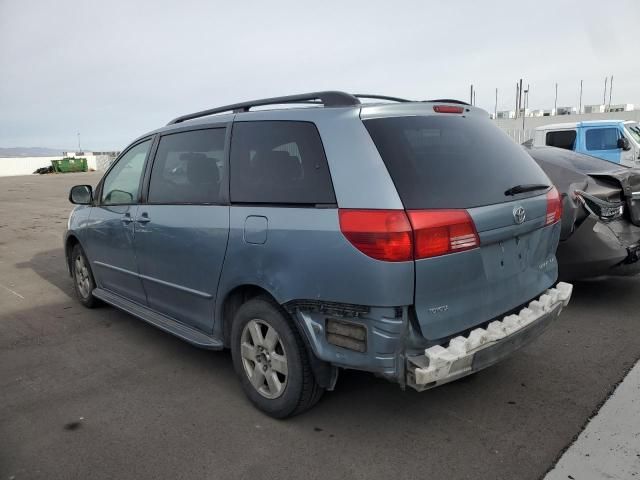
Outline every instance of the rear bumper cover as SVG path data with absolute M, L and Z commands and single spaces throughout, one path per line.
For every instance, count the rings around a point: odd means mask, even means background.
M 424 355 L 407 357 L 406 384 L 419 391 L 429 389 L 473 373 L 496 363 L 516 350 L 539 336 L 569 302 L 573 288 L 571 284 L 561 282 L 554 288 L 549 289 L 536 300 L 531 302 L 517 314 L 504 317 L 502 321 L 495 321 L 489 324 L 486 329 L 479 328 L 474 330 L 466 337 L 458 336 L 448 342 L 448 346 L 436 345 L 426 349 Z

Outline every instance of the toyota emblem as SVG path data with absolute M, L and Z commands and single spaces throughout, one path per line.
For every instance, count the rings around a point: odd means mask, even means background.
M 522 206 L 518 206 L 513 209 L 513 214 L 514 220 L 516 224 L 520 224 L 524 223 L 526 217 L 526 213 L 524 208 Z

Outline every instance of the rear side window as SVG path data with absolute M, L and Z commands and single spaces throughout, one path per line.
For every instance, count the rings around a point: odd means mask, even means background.
M 160 140 L 152 170 L 149 189 L 148 202 L 164 204 L 222 203 L 220 189 L 224 163 L 225 128 L 218 128 L 176 133 L 162 136 Z
M 600 128 L 598 129 L 589 129 L 586 131 L 585 140 L 587 150 L 613 150 L 618 148 L 617 143 L 618 137 L 619 137 L 617 128 Z
M 236 122 L 233 127 L 230 160 L 231 202 L 250 203 L 312 204 L 332 204 L 336 201 L 322 143 L 318 132 L 314 124 L 307 122 L 285 121 Z
M 394 182 L 405 207 L 409 209 L 438 208 L 467 208 L 510 201 L 514 199 L 505 195 L 505 191 L 517 185 L 530 184 L 550 185 L 549 179 L 530 156 L 489 120 L 457 116 L 432 115 L 373 119 L 364 122 Z M 540 195 L 539 190 L 530 195 Z
M 546 133 L 546 145 L 569 150 L 574 150 L 574 146 L 576 138 L 576 130 L 563 130 L 561 131 L 551 131 Z

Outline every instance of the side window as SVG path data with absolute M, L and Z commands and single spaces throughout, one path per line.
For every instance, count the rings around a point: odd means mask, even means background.
M 121 157 L 105 178 L 102 189 L 102 197 L 101 202 L 105 205 L 130 204 L 137 203 L 140 183 L 144 165 L 147 154 L 151 145 L 151 140 L 147 140 L 133 147 Z
M 224 163 L 225 128 L 217 128 L 176 133 L 161 136 L 151 174 L 148 198 L 148 203 L 173 204 L 214 203 L 221 203 L 220 189 Z
M 585 138 L 587 150 L 612 150 L 618 148 L 617 143 L 619 137 L 618 128 L 604 128 L 592 129 L 587 129 Z
M 546 145 L 571 150 L 573 150 L 576 138 L 576 130 L 562 130 L 560 131 L 553 131 L 547 132 L 546 137 Z
M 325 204 L 331 204 L 336 202 L 328 166 L 320 136 L 314 124 L 309 122 L 289 121 L 236 122 L 233 127 L 231 146 L 230 167 L 231 201 L 245 203 Z

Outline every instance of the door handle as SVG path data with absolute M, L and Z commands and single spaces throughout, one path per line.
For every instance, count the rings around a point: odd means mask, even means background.
M 149 217 L 147 212 L 145 212 L 141 214 L 141 215 L 136 221 L 141 224 L 145 224 L 151 221 L 151 220 Z
M 130 212 L 129 214 L 128 212 L 124 214 L 122 218 L 122 222 L 125 224 L 129 224 L 134 221 L 133 220 L 131 217 Z

